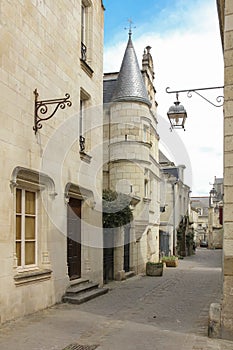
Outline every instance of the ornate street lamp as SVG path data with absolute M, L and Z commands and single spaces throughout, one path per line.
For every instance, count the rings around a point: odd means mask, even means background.
M 214 203 L 215 202 L 217 201 L 216 196 L 217 198 L 217 192 L 214 187 L 210 190 L 209 195 L 210 193 L 209 198 L 209 206 L 212 207 Z
M 201 94 L 199 91 L 206 90 L 218 89 L 222 89 L 225 87 L 223 86 L 217 86 L 219 87 L 199 88 L 195 89 L 177 90 L 171 91 L 169 87 L 166 88 L 166 92 L 169 93 L 176 93 L 176 97 L 177 101 L 174 102 L 174 106 L 171 106 L 167 114 L 169 120 L 171 125 L 171 131 L 175 128 L 183 128 L 185 131 L 184 126 L 184 124 L 187 117 L 187 115 L 186 111 L 183 106 L 184 105 L 181 105 L 178 99 L 178 94 L 180 93 L 187 92 L 187 97 L 191 98 L 193 92 L 206 101 L 215 107 L 222 107 L 224 102 L 224 96 L 221 95 L 216 98 L 216 103 L 211 102 L 211 101 Z
M 176 128 L 177 129 L 183 128 L 185 132 L 184 126 L 187 116 L 186 110 L 184 109 L 183 105 L 181 105 L 179 100 L 178 99 L 178 93 L 176 93 L 176 100 L 172 106 L 170 107 L 168 113 L 167 111 L 167 115 L 171 125 L 171 131 Z

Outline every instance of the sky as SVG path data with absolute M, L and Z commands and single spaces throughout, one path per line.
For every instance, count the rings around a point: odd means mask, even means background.
M 155 75 L 154 85 L 156 90 L 158 129 L 160 136 L 160 149 L 177 165 L 182 164 L 186 165 L 185 174 L 185 183 L 191 187 L 191 196 L 201 196 L 208 195 L 214 181 L 215 176 L 219 178 L 223 177 L 223 107 L 214 107 L 193 92 L 191 99 L 184 93 L 179 93 L 179 100 L 186 110 L 188 117 L 186 121 L 185 130 L 176 130 L 170 131 L 167 115 L 168 108 L 175 102 L 175 94 L 166 93 L 167 86 L 174 90 L 180 90 L 223 86 L 223 80 L 224 66 L 216 4 L 216 0 L 104 0 L 105 14 L 104 73 L 119 71 L 128 39 L 129 18 L 133 21 L 132 26 L 132 39 L 140 66 L 144 48 L 148 45 L 152 47 L 151 52 L 153 58 Z M 216 104 L 216 98 L 224 93 L 222 89 L 218 90 L 213 89 L 200 92 L 207 98 Z

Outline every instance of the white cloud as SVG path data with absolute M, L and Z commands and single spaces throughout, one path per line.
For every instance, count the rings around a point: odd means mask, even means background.
M 186 29 L 168 30 L 162 33 L 145 32 L 138 37 L 134 31 L 133 42 L 140 64 L 144 48 L 148 45 L 153 46 L 151 51 L 154 61 L 155 79 L 154 84 L 157 91 L 156 98 L 158 105 L 158 113 L 162 118 L 166 118 L 167 109 L 174 103 L 175 95 L 166 93 L 165 90 L 168 86 L 172 89 L 182 89 L 217 86 L 223 85 L 223 61 L 218 24 L 217 12 L 212 3 L 208 2 L 209 4 L 197 7 L 194 12 L 189 9 L 181 15 L 185 17 Z M 187 112 L 188 116 L 186 123 L 186 133 L 181 130 L 177 132 L 183 143 L 192 165 L 192 181 L 190 176 L 185 180 L 192 188 L 194 194 L 206 194 L 210 189 L 209 182 L 213 181 L 214 176 L 222 177 L 223 121 L 223 115 L 222 108 L 215 108 L 194 94 L 191 99 L 182 93 L 179 97 Z M 105 72 L 119 71 L 127 40 L 105 48 Z M 222 90 L 202 91 L 202 94 L 214 101 L 218 94 L 222 94 Z M 167 147 L 172 149 L 174 145 L 171 137 Z M 187 29 L 187 23 L 191 24 Z M 182 153 L 182 148 L 178 151 Z M 153 28 L 153 22 L 150 27 Z M 167 140 L 170 139 L 164 135 Z

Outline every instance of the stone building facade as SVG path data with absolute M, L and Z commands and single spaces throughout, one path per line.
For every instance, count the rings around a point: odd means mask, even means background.
M 159 154 L 159 158 L 161 170 L 160 197 L 160 240 L 160 253 L 163 255 L 174 255 L 178 254 L 184 256 L 188 254 L 186 244 L 189 225 L 188 215 L 189 211 L 189 197 L 190 187 L 184 183 L 184 174 L 185 166 L 181 165 L 177 166 L 172 162 L 160 151 Z
M 209 196 L 191 197 L 191 209 L 197 213 L 196 219 L 193 220 L 193 225 L 195 232 L 195 241 L 197 246 L 200 246 L 203 241 L 207 243 L 208 247 L 212 249 L 221 249 L 223 245 L 223 179 L 214 177 L 214 181 L 213 186 L 210 192 Z M 202 243 L 204 245 L 206 244 Z
M 196 232 L 196 246 L 200 246 L 201 242 L 204 241 L 208 243 L 209 241 L 209 236 L 208 232 L 209 226 L 209 197 L 207 196 L 201 196 L 197 197 L 191 197 L 190 200 L 191 209 L 195 210 L 197 213 L 197 219 L 195 223 L 194 221 L 194 225 Z
M 223 286 L 223 297 L 221 317 L 221 335 L 225 338 L 233 339 L 233 316 L 232 312 L 233 308 L 233 228 L 233 219 L 232 215 L 233 209 L 233 130 L 233 61 L 233 42 L 232 38 L 233 34 L 233 2 L 230 0 L 217 0 L 221 36 L 222 40 L 224 61 L 224 70 L 225 74 L 224 81 L 224 94 L 225 98 L 224 103 L 224 228 L 223 257 L 223 273 L 224 277 Z
M 127 46 L 119 73 L 106 73 L 104 79 L 104 187 L 128 195 L 130 199 L 130 204 L 133 211 L 133 219 L 130 224 L 128 235 L 128 265 L 125 269 L 124 259 L 126 252 L 122 246 L 122 253 L 117 255 L 115 246 L 113 253 L 114 266 L 118 266 L 117 271 L 115 269 L 113 279 L 119 271 L 132 270 L 137 273 L 144 272 L 147 260 L 158 261 L 159 257 L 159 184 L 160 180 L 159 173 L 158 145 L 159 137 L 157 133 L 157 121 L 156 114 L 155 89 L 153 85 L 154 75 L 154 69 L 149 45 L 144 52 L 142 62 L 142 71 L 139 67 L 130 32 Z M 124 238 L 119 238 L 118 241 L 124 242 Z M 119 247 L 118 242 L 113 243 Z
M 102 228 L 102 172 L 98 169 L 102 161 L 102 85 L 103 39 L 103 5 L 101 0 L 80 0 L 70 1 L 68 6 L 65 0 L 51 1 L 13 1 L 2 0 L 1 5 L 1 66 L 0 71 L 1 107 L 0 116 L 1 120 L 0 157 L 2 166 L 0 206 L 1 210 L 0 231 L 0 323 L 40 310 L 60 301 L 71 280 L 82 277 L 88 278 L 101 284 L 103 280 Z M 62 98 L 62 103 L 49 104 L 43 109 L 39 109 L 39 101 Z M 35 110 L 42 119 L 50 115 L 57 105 L 58 109 L 52 118 L 35 124 Z

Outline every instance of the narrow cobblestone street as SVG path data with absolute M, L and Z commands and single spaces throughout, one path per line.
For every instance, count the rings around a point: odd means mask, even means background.
M 66 304 L 57 305 L 52 308 L 4 325 L 1 329 L 0 340 L 0 350 L 62 350 L 70 344 L 98 345 L 97 350 L 134 349 L 175 350 L 233 350 L 233 343 L 226 341 L 207 338 L 208 314 L 210 303 L 220 301 L 221 295 L 221 250 L 198 249 L 195 256 L 179 260 L 179 268 L 166 268 L 163 277 L 157 277 L 137 276 L 123 282 L 109 282 L 109 293 L 79 306 Z

